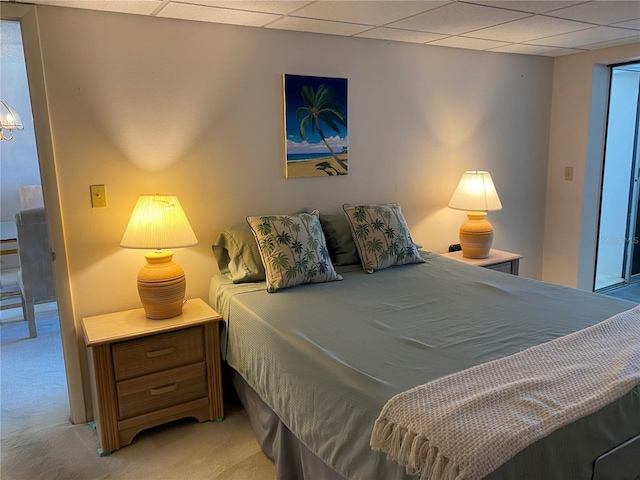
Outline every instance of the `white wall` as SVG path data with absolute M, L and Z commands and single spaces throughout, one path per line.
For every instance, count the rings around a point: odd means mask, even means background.
M 505 208 L 489 215 L 495 230 L 494 247 L 524 254 L 520 274 L 540 278 L 541 268 L 553 59 L 548 58 L 479 52 L 364 39 L 338 37 L 37 6 L 61 210 L 71 282 L 70 287 L 74 317 L 60 320 L 77 324 L 85 316 L 139 306 L 134 277 L 144 261 L 141 251 L 122 249 L 118 246 L 138 194 L 158 192 L 177 194 L 201 243 L 196 247 L 177 251 L 175 258 L 187 271 L 187 296 L 207 297 L 210 276 L 217 271 L 210 247 L 220 230 L 250 214 L 278 213 L 307 206 L 336 213 L 344 202 L 356 203 L 397 201 L 401 204 L 415 240 L 431 250 L 441 252 L 457 240 L 457 228 L 466 215 L 445 207 L 462 173 L 468 169 L 489 169 Z M 349 79 L 349 176 L 335 178 L 284 179 L 282 73 L 341 77 Z M 89 185 L 106 183 L 108 208 L 90 208 Z M 81 353 L 84 385 L 87 381 L 85 358 Z
M 605 129 L 605 120 L 608 91 L 609 65 L 640 58 L 640 44 L 633 44 L 560 57 L 554 60 L 553 84 L 546 206 L 542 279 L 549 282 L 591 290 L 593 284 L 597 234 L 597 216 L 599 204 Z M 564 166 L 574 166 L 574 181 L 564 181 Z

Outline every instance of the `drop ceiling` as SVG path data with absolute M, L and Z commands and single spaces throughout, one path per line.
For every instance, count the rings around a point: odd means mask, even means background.
M 306 32 L 488 51 L 547 56 L 558 56 L 631 43 L 640 42 L 640 0 L 603 0 L 581 1 L 548 0 L 422 0 L 418 1 L 348 0 L 283 0 L 277 1 L 207 0 L 15 0 L 19 3 L 32 3 L 197 21 Z

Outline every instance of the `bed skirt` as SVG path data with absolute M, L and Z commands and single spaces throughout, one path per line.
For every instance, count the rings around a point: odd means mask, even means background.
M 273 411 L 257 394 L 235 370 L 225 364 L 236 392 L 247 413 L 252 428 L 262 450 L 276 464 L 276 480 L 347 480 L 328 466 L 300 442 L 296 436 L 290 431 Z M 593 480 L 640 480 L 640 434 L 602 455 L 594 462 Z M 640 389 L 635 389 L 626 396 L 640 397 Z
M 344 478 L 328 466 L 305 446 L 298 439 L 284 424 L 275 413 L 258 395 L 235 370 L 225 365 L 228 369 L 236 392 L 248 415 L 251 426 L 261 448 L 266 455 L 274 461 L 276 468 L 277 480 L 345 480 Z

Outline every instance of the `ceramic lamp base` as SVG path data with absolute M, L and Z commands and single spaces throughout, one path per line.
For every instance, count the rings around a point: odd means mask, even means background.
M 468 219 L 460 226 L 459 236 L 463 257 L 478 259 L 487 258 L 490 252 L 493 238 L 493 228 L 490 222 L 486 218 L 486 212 L 467 212 Z
M 185 296 L 186 286 L 186 279 L 182 267 L 172 260 L 173 251 L 156 251 L 145 254 L 147 264 L 139 271 L 137 279 L 138 290 L 147 318 L 157 320 L 171 318 L 181 314 Z

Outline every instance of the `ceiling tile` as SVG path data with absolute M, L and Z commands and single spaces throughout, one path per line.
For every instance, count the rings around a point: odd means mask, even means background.
M 527 41 L 545 37 L 567 33 L 594 27 L 591 25 L 572 21 L 541 16 L 533 16 L 480 30 L 477 30 L 467 35 L 477 38 L 489 39 L 515 43 Z
M 466 2 L 501 8 L 539 14 L 555 10 L 584 2 L 584 0 L 565 1 L 559 0 L 465 0 Z
M 386 1 L 378 0 L 374 2 L 366 1 L 338 1 L 320 0 L 296 11 L 293 16 L 338 21 L 376 26 L 380 26 L 401 19 L 436 8 L 450 2 L 446 1 Z
M 636 0 L 612 0 L 608 1 L 594 1 L 573 6 L 554 11 L 550 15 L 557 17 L 603 25 L 607 25 L 628 20 L 640 18 L 640 3 Z
M 355 35 L 356 37 L 377 39 L 415 43 L 422 44 L 445 37 L 441 34 L 436 34 L 389 28 L 383 27 L 378 27 Z
M 278 15 L 288 14 L 312 2 L 312 0 L 306 0 L 300 1 L 292 0 L 258 1 L 228 0 L 178 0 L 182 3 L 216 7 L 265 13 L 280 14 Z
M 561 48 L 556 48 L 540 54 L 542 56 L 553 57 L 557 57 L 567 55 L 580 53 L 584 53 L 584 50 L 577 49 Z
M 396 28 L 454 35 L 468 32 L 525 17 L 530 14 L 465 3 L 455 2 L 419 15 L 387 25 Z
M 506 45 L 508 43 L 481 39 L 470 38 L 466 37 L 453 36 L 434 41 L 428 44 L 432 45 L 450 47 L 478 50 L 486 50 Z
M 594 50 L 603 48 L 607 48 L 620 45 L 628 44 L 630 38 L 628 37 L 626 38 L 618 39 L 590 44 L 584 45 L 580 47 L 589 50 Z M 639 32 L 635 38 L 635 42 L 640 42 L 640 34 Z M 640 53 L 640 47 L 637 52 Z
M 276 15 L 262 13 L 250 12 L 189 4 L 170 2 L 156 15 L 159 17 L 165 17 L 219 23 L 249 26 L 263 26 L 280 17 Z
M 505 46 L 492 49 L 490 51 L 505 53 L 525 54 L 532 55 L 539 55 L 562 54 L 578 52 L 581 50 L 571 50 L 563 48 L 544 46 L 540 46 L 521 44 L 510 44 Z
M 640 19 L 632 19 L 634 20 L 630 20 L 613 24 L 609 25 L 611 26 L 634 29 L 636 30 L 640 30 Z
M 159 6 L 162 4 L 162 0 L 129 0 L 125 1 L 115 0 L 108 0 L 100 1 L 98 6 L 95 0 L 30 0 L 29 3 L 33 3 L 47 5 L 52 5 L 60 7 L 68 7 L 107 11 L 123 13 L 149 15 Z
M 310 32 L 328 34 L 350 36 L 362 32 L 369 27 L 361 25 L 320 20 L 292 17 L 283 17 L 268 25 L 267 28 Z
M 639 33 L 635 31 L 610 27 L 595 27 L 593 28 L 565 34 L 548 37 L 531 41 L 530 44 L 572 48 L 573 47 L 580 47 L 586 45 L 631 37 Z

